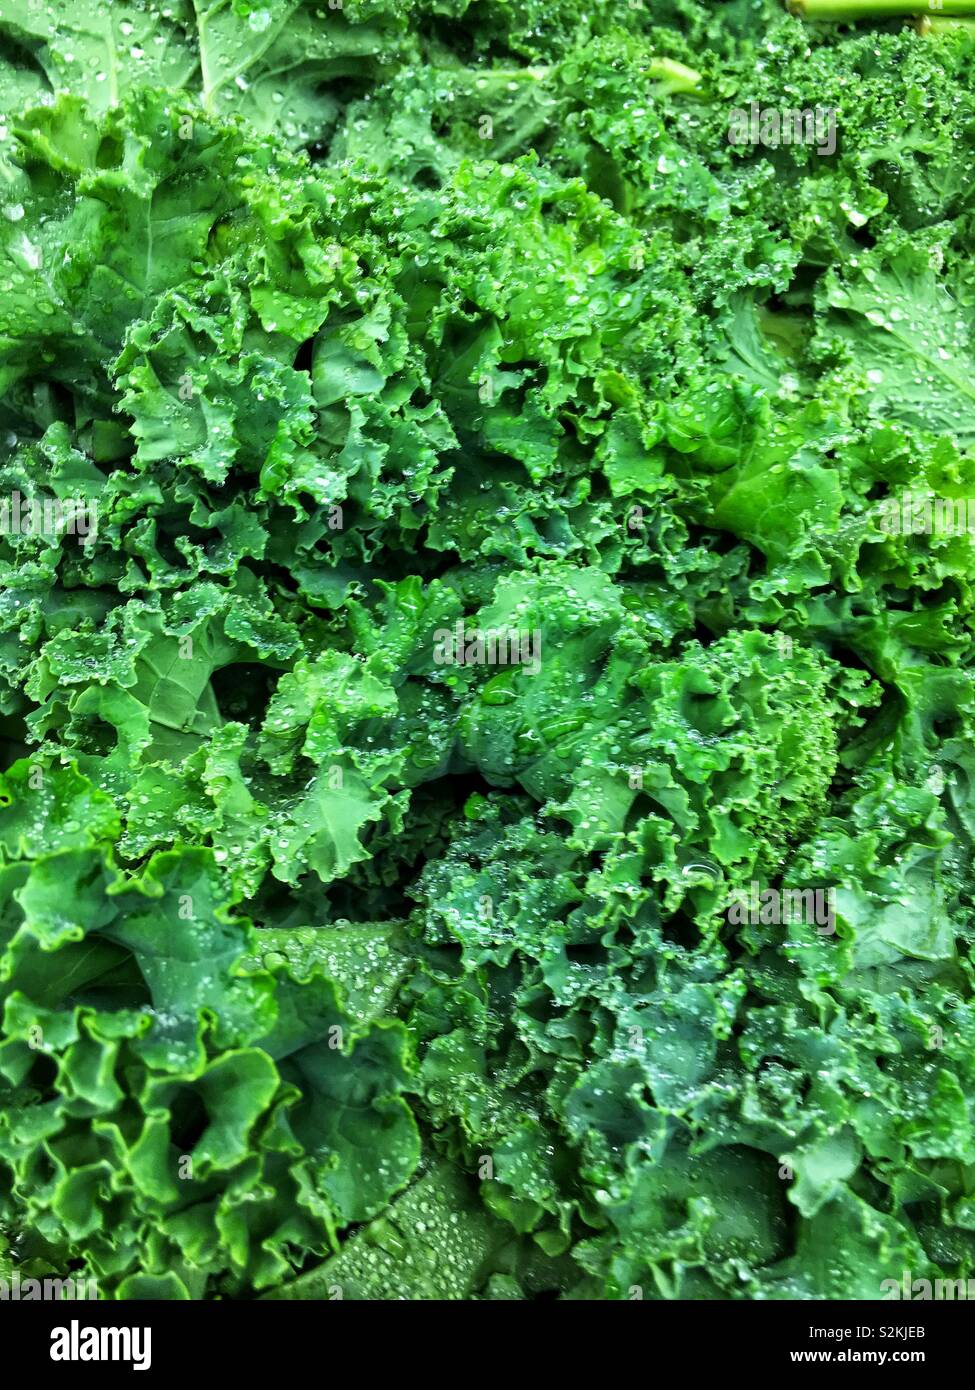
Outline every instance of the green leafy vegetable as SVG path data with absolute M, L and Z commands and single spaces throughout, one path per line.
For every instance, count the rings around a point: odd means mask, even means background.
M 973 36 L 965 23 L 902 24 L 912 5 L 738 3 L 587 6 L 576 0 L 131 1 L 0 0 L 0 1260 L 28 1274 L 95 1278 L 102 1298 L 491 1299 L 881 1299 L 886 1279 L 975 1277 L 975 755 L 975 526 Z

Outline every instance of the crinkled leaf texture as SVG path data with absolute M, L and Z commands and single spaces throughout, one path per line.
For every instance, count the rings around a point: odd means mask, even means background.
M 776 4 L 591 5 L 578 0 L 142 0 L 0 1 L 0 1268 L 90 1274 L 108 1298 L 491 1298 L 879 1299 L 889 1278 L 970 1278 L 975 1270 L 975 899 L 975 619 L 972 203 L 975 94 L 970 33 L 807 26 Z M 751 103 L 758 71 L 767 108 L 837 108 L 837 147 L 728 141 L 729 108 Z M 72 509 L 72 528 L 14 523 L 13 497 Z

